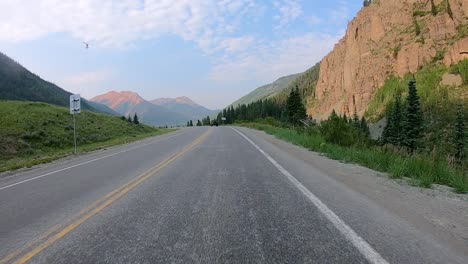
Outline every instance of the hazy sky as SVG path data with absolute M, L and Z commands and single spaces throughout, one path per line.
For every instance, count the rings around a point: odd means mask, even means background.
M 82 95 L 87 98 L 112 90 L 129 90 L 137 92 L 146 99 L 165 97 L 187 96 L 210 108 L 222 108 L 259 86 L 273 81 L 282 76 L 303 71 L 312 66 L 331 50 L 333 46 L 343 35 L 347 25 L 362 5 L 362 0 L 275 0 L 271 1 L 261 0 L 0 0 L 0 50 L 46 80 L 53 82 L 65 89 Z M 83 41 L 90 42 L 90 49 L 84 49 Z

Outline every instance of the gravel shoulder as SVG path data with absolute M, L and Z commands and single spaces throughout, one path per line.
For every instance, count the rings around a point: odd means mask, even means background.
M 390 179 L 387 174 L 378 172 L 358 165 L 345 163 L 327 158 L 317 153 L 281 140 L 262 131 L 242 128 L 274 145 L 284 151 L 316 168 L 323 173 L 372 201 L 410 224 L 421 231 L 430 234 L 443 244 L 468 254 L 468 195 L 453 193 L 449 187 L 434 184 L 431 189 L 427 189 L 411 186 L 407 180 L 398 180 Z

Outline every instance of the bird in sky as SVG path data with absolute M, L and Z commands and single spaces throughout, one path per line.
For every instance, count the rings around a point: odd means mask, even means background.
M 86 49 L 89 49 L 89 45 L 90 47 L 89 43 L 85 42 L 82 43 L 84 44 Z

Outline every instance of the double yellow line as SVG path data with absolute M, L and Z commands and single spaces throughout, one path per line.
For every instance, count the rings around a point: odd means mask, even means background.
M 67 225 L 59 225 L 55 226 L 37 239 L 21 248 L 9 254 L 0 260 L 0 264 L 4 264 L 12 261 L 12 263 L 19 264 L 26 263 L 42 251 L 72 231 L 86 221 L 122 197 L 130 191 L 182 156 L 192 149 L 195 146 L 204 140 L 210 133 L 211 129 L 209 129 L 189 145 L 177 153 L 158 164 L 129 182 L 109 193 L 83 210 Z

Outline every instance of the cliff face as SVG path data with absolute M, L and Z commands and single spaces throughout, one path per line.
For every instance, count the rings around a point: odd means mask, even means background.
M 408 73 L 413 73 L 426 63 L 437 60 L 449 65 L 468 57 L 468 39 L 467 35 L 468 9 L 468 0 L 449 0 L 451 15 L 447 6 L 447 0 L 433 0 L 437 11 L 437 15 L 431 14 L 431 0 L 377 0 L 369 6 L 363 8 L 349 24 L 345 35 L 335 47 L 333 51 L 322 60 L 320 67 L 320 73 L 314 97 L 308 99 L 311 106 L 308 110 L 309 114 L 318 119 L 327 118 L 334 108 L 338 113 L 345 113 L 349 116 L 356 109 L 359 115 L 363 115 L 375 93 L 384 83 L 389 76 L 394 75 L 401 77 Z

